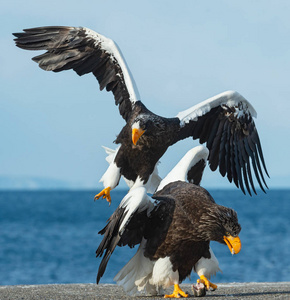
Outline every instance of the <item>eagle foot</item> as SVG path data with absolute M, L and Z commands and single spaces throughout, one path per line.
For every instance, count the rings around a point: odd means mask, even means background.
M 175 298 L 188 297 L 188 294 L 187 294 L 181 290 L 181 289 L 178 284 L 174 284 L 174 289 L 173 293 L 169 295 L 165 295 L 164 298 Z
M 213 291 L 217 289 L 217 285 L 216 285 L 212 283 L 203 275 L 202 276 L 201 274 L 200 279 L 197 280 L 197 283 L 203 283 L 206 287 L 207 290 L 210 290 L 211 287 L 211 291 L 212 289 Z
M 96 195 L 95 194 L 94 200 L 96 200 L 100 198 L 101 196 L 102 198 L 107 200 L 107 203 L 108 201 L 110 206 L 111 204 L 111 198 L 110 194 L 111 188 L 109 187 L 106 188 L 101 191 L 101 192 Z

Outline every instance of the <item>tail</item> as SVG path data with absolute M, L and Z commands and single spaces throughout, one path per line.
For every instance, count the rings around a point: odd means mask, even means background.
M 102 146 L 104 149 L 107 155 L 106 160 L 110 165 L 114 160 L 117 153 L 119 149 L 119 146 L 116 150 L 103 146 Z
M 153 269 L 155 262 L 144 256 L 144 248 L 146 243 L 146 239 L 143 239 L 136 253 L 133 257 L 118 273 L 114 278 L 118 285 L 122 285 L 125 291 L 130 295 L 134 295 L 144 291 L 146 295 L 157 295 L 158 291 L 158 288 L 150 283 L 152 276 Z

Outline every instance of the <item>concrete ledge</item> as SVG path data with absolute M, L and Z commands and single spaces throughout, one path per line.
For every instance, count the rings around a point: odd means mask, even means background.
M 39 300 L 55 300 L 98 299 L 132 299 L 136 298 L 141 299 L 164 299 L 162 296 L 158 297 L 147 297 L 143 296 L 135 297 L 131 297 L 126 295 L 121 287 L 111 284 L 102 284 L 98 285 L 94 284 L 53 284 L 51 285 L 31 285 L 9 286 L 0 286 L 0 299 L 3 300 L 9 299 L 14 300 Z M 207 292 L 206 297 L 211 298 L 215 300 L 228 298 L 237 300 L 242 299 L 260 300 L 271 299 L 290 299 L 290 282 L 279 282 L 275 283 L 240 283 L 218 284 L 218 290 L 211 292 Z M 191 285 L 189 284 L 182 285 L 183 290 L 192 295 Z M 168 290 L 170 294 L 173 289 Z

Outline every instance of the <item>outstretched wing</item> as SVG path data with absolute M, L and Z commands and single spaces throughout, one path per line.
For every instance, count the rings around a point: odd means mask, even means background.
M 133 79 L 122 55 L 115 43 L 111 40 L 87 28 L 79 27 L 55 26 L 42 27 L 27 29 L 20 33 L 14 33 L 16 45 L 22 49 L 31 50 L 48 50 L 44 54 L 34 57 L 33 60 L 38 63 L 41 68 L 48 71 L 60 72 L 64 70 L 73 69 L 80 76 L 91 72 L 97 79 L 102 91 L 105 87 L 107 91 L 112 91 L 114 95 L 116 105 L 119 105 L 120 114 L 126 121 L 132 111 L 132 107 L 137 100 L 138 92 Z
M 265 192 L 264 186 L 268 188 L 263 175 L 262 164 L 265 173 L 269 177 L 263 156 L 262 148 L 256 127 L 252 117 L 256 117 L 256 112 L 250 103 L 237 92 L 227 91 L 198 104 L 187 110 L 179 113 L 177 116 L 179 118 L 181 127 L 179 139 L 183 139 L 190 136 L 194 139 L 199 139 L 200 143 L 205 143 L 210 152 L 208 160 L 211 170 L 215 171 L 218 167 L 222 176 L 227 175 L 228 180 L 235 183 L 245 193 L 245 186 L 251 196 L 251 187 L 256 195 L 252 173 L 253 171 L 262 190 Z

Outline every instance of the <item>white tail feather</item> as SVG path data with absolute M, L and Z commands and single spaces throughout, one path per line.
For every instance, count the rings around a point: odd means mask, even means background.
M 106 160 L 110 165 L 114 160 L 116 155 L 120 147 L 119 146 L 116 150 L 103 146 L 102 146 L 106 153 L 107 155 Z
M 136 253 L 133 257 L 118 273 L 114 278 L 118 285 L 122 285 L 125 291 L 130 295 L 134 295 L 142 291 L 144 291 L 146 295 L 156 295 L 158 291 L 156 287 L 149 282 L 152 276 L 153 266 L 154 268 L 154 262 L 144 256 L 144 246 L 147 240 L 143 239 Z

